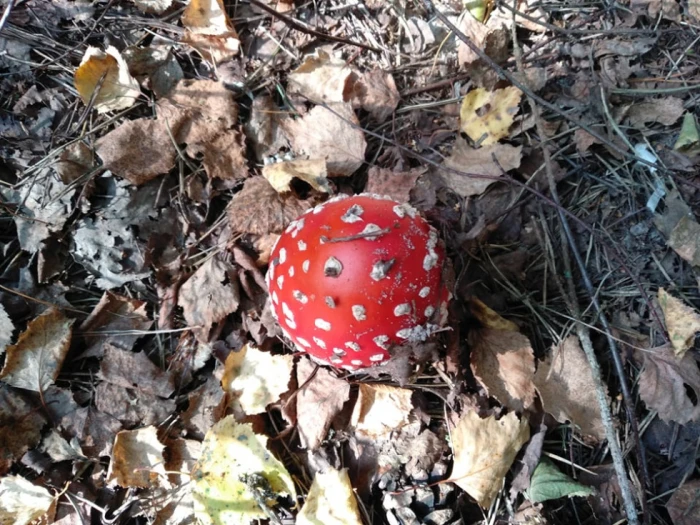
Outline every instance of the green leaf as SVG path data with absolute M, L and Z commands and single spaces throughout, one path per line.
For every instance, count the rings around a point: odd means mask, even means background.
M 565 474 L 558 470 L 552 461 L 545 457 L 542 457 L 533 474 L 531 480 L 530 488 L 527 492 L 528 499 L 534 503 L 538 503 L 549 500 L 564 497 L 581 496 L 583 497 L 591 495 L 595 492 L 593 488 L 575 481 Z
M 675 151 L 681 150 L 696 146 L 700 143 L 700 134 L 698 130 L 694 115 L 690 112 L 686 112 L 684 118 L 679 136 L 674 146 Z

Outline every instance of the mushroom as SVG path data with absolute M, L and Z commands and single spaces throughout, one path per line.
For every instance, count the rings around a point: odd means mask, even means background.
M 338 196 L 308 211 L 286 228 L 272 251 L 266 280 L 271 298 L 272 310 L 284 333 L 300 350 L 310 355 L 318 362 L 349 370 L 381 364 L 390 357 L 389 350 L 392 345 L 426 340 L 439 326 L 438 318 L 445 309 L 448 293 L 442 281 L 444 252 L 435 229 L 411 206 L 372 194 L 361 194 L 352 197 Z

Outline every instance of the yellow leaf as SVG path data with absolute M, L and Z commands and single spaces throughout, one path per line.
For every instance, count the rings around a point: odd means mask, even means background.
M 222 0 L 191 0 L 181 17 L 182 24 L 187 30 L 181 41 L 190 45 L 206 59 L 215 63 L 219 63 L 229 60 L 238 54 L 240 50 L 240 40 L 225 10 Z
M 371 385 L 360 383 L 358 399 L 355 405 L 351 421 L 356 433 L 375 439 L 399 429 L 408 423 L 409 416 L 413 406 L 411 398 L 413 393 L 411 390 L 385 385 Z
M 529 427 L 526 419 L 519 420 L 515 413 L 510 413 L 498 420 L 493 416 L 482 420 L 476 412 L 469 410 L 462 415 L 451 435 L 454 458 L 454 465 L 450 480 L 468 493 L 484 508 L 489 508 L 502 486 L 504 477 L 510 468 L 519 450 L 530 439 Z
M 520 90 L 512 86 L 490 92 L 483 88 L 478 88 L 469 92 L 463 100 L 460 112 L 461 128 L 473 141 L 482 146 L 494 144 L 500 139 L 508 135 L 508 131 L 519 109 L 518 107 L 522 94 Z
M 94 99 L 94 107 L 101 113 L 129 108 L 133 105 L 140 94 L 139 84 L 130 74 L 126 62 L 116 48 L 109 46 L 105 52 L 91 45 L 87 50 L 74 76 L 74 84 L 84 103 L 88 103 L 92 98 L 96 90 L 100 89 Z
M 266 514 L 256 501 L 256 496 L 249 480 L 256 479 L 256 487 L 265 484 L 268 493 L 296 498 L 296 491 L 290 475 L 282 463 L 273 456 L 267 448 L 267 438 L 254 433 L 250 424 L 237 424 L 232 416 L 228 416 L 217 423 L 208 431 L 202 444 L 202 454 L 192 472 L 195 515 L 202 525 L 248 525 L 253 520 L 267 518 Z
M 469 307 L 471 312 L 482 324 L 486 328 L 494 330 L 501 330 L 519 332 L 519 328 L 516 324 L 509 320 L 506 320 L 476 297 L 472 297 L 469 302 Z
M 120 431 L 116 436 L 112 451 L 112 460 L 109 465 L 108 480 L 116 480 L 117 484 L 123 487 L 138 487 L 145 488 L 153 486 L 162 486 L 169 487 L 165 471 L 163 454 L 164 446 L 157 438 L 157 428 L 152 426 L 130 431 Z
M 331 470 L 325 473 L 319 473 L 315 476 L 305 503 L 296 519 L 296 525 L 361 525 L 362 521 L 358 509 L 358 505 L 346 469 L 341 470 Z
M 696 310 L 669 294 L 662 287 L 658 291 L 658 300 L 664 315 L 669 336 L 676 355 L 682 357 L 688 349 L 693 346 L 695 335 L 700 329 L 700 315 Z
M 325 160 L 319 159 L 311 160 L 298 160 L 281 162 L 265 165 L 262 170 L 263 175 L 275 189 L 279 193 L 283 193 L 291 191 L 290 184 L 295 177 L 306 182 L 316 190 L 325 193 L 331 193 L 331 188 L 327 179 L 327 172 Z

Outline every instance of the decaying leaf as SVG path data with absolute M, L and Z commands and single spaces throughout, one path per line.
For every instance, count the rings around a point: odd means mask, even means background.
M 666 210 L 663 214 L 655 213 L 654 224 L 665 237 L 669 246 L 682 258 L 694 266 L 700 266 L 700 226 L 695 219 L 693 211 L 685 202 L 677 190 L 671 190 L 664 200 Z
M 472 297 L 469 301 L 469 308 L 471 312 L 483 326 L 485 328 L 493 330 L 519 332 L 518 326 L 510 320 L 506 320 L 476 297 Z
M 514 120 L 515 115 L 519 112 L 519 104 L 522 94 L 518 88 L 511 86 L 502 89 L 498 89 L 491 92 L 483 88 L 478 88 L 471 91 L 464 97 L 460 111 L 460 129 L 468 135 L 471 140 L 482 146 L 494 144 L 508 135 L 508 131 Z
M 210 377 L 204 384 L 188 394 L 188 400 L 189 404 L 187 409 L 181 416 L 184 424 L 189 436 L 199 440 L 203 439 L 209 428 L 224 416 L 226 410 L 227 404 L 226 394 L 222 388 L 219 380 L 214 377 Z
M 649 410 L 657 410 L 660 419 L 667 422 L 671 421 L 681 424 L 700 419 L 700 408 L 695 401 L 700 394 L 700 371 L 693 355 L 688 352 L 681 357 L 675 355 L 673 348 L 670 345 L 643 351 L 636 351 L 635 355 L 643 360 L 643 366 L 639 381 L 639 394 Z
M 669 126 L 675 123 L 684 113 L 683 100 L 676 97 L 666 97 L 638 103 L 633 105 L 629 110 L 627 114 L 631 125 L 637 127 L 643 127 L 645 124 L 657 122 L 665 126 Z
M 0 383 L 0 476 L 8 472 L 13 462 L 18 459 L 28 450 L 36 445 L 41 437 L 41 431 L 46 421 L 44 415 L 34 407 L 30 401 L 23 396 L 20 392 Z
M 270 499 L 279 496 L 289 496 L 296 499 L 295 485 L 285 467 L 267 450 L 267 437 L 255 434 L 251 425 L 236 423 L 232 415 L 216 423 L 207 433 L 202 444 L 202 455 L 192 471 L 193 490 L 196 517 L 204 525 L 248 525 L 252 520 L 268 518 L 258 501 L 270 505 Z
M 234 195 L 229 204 L 228 209 L 229 224 L 233 231 L 241 233 L 250 233 L 260 235 L 265 235 L 271 233 L 280 233 L 289 223 L 311 207 L 309 202 L 300 200 L 292 194 L 280 195 L 264 177 L 253 177 L 245 182 L 243 189 Z
M 502 487 L 504 477 L 510 468 L 519 450 L 529 438 L 529 428 L 526 418 L 520 419 L 512 412 L 497 420 L 492 416 L 482 420 L 475 411 L 467 410 L 452 431 L 452 443 L 454 458 L 454 464 L 450 479 L 478 502 L 481 507 L 488 508 Z
M 66 318 L 59 310 L 52 308 L 36 318 L 29 323 L 26 330 L 20 335 L 16 344 L 8 347 L 5 363 L 0 375 L 0 380 L 12 386 L 38 392 L 44 391 L 54 382 L 57 377 L 70 346 L 72 331 L 72 327 L 74 320 Z
M 539 364 L 534 380 L 545 410 L 560 422 L 571 421 L 580 428 L 584 436 L 589 436 L 599 441 L 605 439 L 605 433 L 590 366 L 576 336 L 571 336 L 555 347 L 545 360 Z
M 560 471 L 548 457 L 542 457 L 532 476 L 531 485 L 527 493 L 528 499 L 534 503 L 539 503 L 550 500 L 565 497 L 574 497 L 572 496 L 585 497 L 596 493 L 592 488 L 576 481 Z
M 312 102 L 331 104 L 349 102 L 352 95 L 353 86 L 357 76 L 357 72 L 347 65 L 345 61 L 332 56 L 322 50 L 317 50 L 315 54 L 307 56 L 299 67 L 288 75 L 288 84 L 287 88 L 290 93 L 299 94 L 307 98 Z
M 677 356 L 682 357 L 688 349 L 692 347 L 694 343 L 696 333 L 700 331 L 700 314 L 693 308 L 687 305 L 682 301 L 668 294 L 663 288 L 659 288 L 658 293 L 658 298 L 659 304 L 663 312 L 666 325 L 672 345 Z
M 4 525 L 28 525 L 32 523 L 52 523 L 55 512 L 56 497 L 52 496 L 46 488 L 35 485 L 21 476 L 9 476 L 0 479 L 0 522 Z M 34 520 L 42 520 L 38 522 Z
M 335 105 L 331 108 L 317 105 L 302 117 L 295 120 L 288 119 L 280 123 L 292 146 L 293 151 L 299 156 L 311 159 L 325 159 L 329 176 L 350 176 L 363 165 L 367 144 L 360 123 L 349 103 Z
M 135 103 L 140 94 L 139 84 L 130 74 L 126 63 L 117 49 L 110 45 L 104 52 L 98 48 L 90 46 L 86 51 L 79 67 L 75 72 L 74 81 L 75 87 L 86 105 L 94 97 L 94 107 L 101 113 L 129 108 Z
M 112 384 L 125 388 L 134 388 L 152 394 L 167 398 L 175 391 L 174 377 L 172 373 L 163 370 L 151 361 L 144 352 L 134 352 L 120 349 L 107 343 L 104 348 L 103 358 L 100 363 L 100 378 Z
M 325 160 L 318 159 L 308 160 L 284 161 L 265 165 L 262 170 L 262 174 L 275 189 L 278 193 L 284 193 L 292 190 L 290 184 L 294 178 L 296 178 L 308 183 L 311 187 L 320 192 L 327 193 L 331 193 L 332 190 L 327 179 L 327 173 Z
M 68 435 L 78 438 L 82 449 L 87 457 L 94 458 L 101 456 L 107 456 L 111 454 L 116 434 L 122 427 L 121 423 L 112 416 L 99 411 L 95 408 L 90 406 L 77 409 L 65 415 L 61 420 L 60 427 Z
M 416 168 L 406 172 L 389 170 L 373 166 L 368 170 L 368 181 L 364 192 L 380 195 L 387 195 L 398 202 L 404 203 L 410 202 L 410 192 L 415 187 L 417 179 L 422 175 L 428 171 L 424 168 Z
M 533 382 L 535 371 L 534 354 L 529 339 L 524 335 L 514 331 L 485 329 L 473 332 L 470 342 L 472 348 L 470 358 L 471 365 L 474 375 L 485 388 L 490 396 L 494 397 L 511 410 L 521 411 L 529 407 L 534 402 L 535 394 L 535 386 Z
M 112 451 L 112 457 L 106 479 L 116 482 L 121 487 L 138 487 L 145 488 L 153 486 L 169 486 L 163 456 L 164 446 L 158 439 L 156 426 L 149 426 L 140 429 L 128 431 L 122 431 L 117 434 Z
M 666 505 L 668 511 L 674 525 L 695 525 L 700 522 L 700 480 L 688 480 L 681 486 L 676 489 Z
M 318 366 L 305 357 L 299 360 L 297 364 L 297 383 L 300 389 L 296 396 L 297 426 L 302 446 L 309 449 L 316 449 L 325 438 L 332 422 L 342 409 L 350 394 L 350 386 L 348 382 L 337 378 L 326 368 Z
M 399 429 L 408 423 L 410 414 L 413 409 L 412 390 L 379 384 L 375 385 L 360 383 L 359 392 L 352 416 L 351 422 L 357 435 L 376 439 Z
M 260 350 L 251 344 L 247 344 L 241 350 L 232 352 L 227 356 L 222 383 L 224 391 L 234 396 L 247 415 L 251 415 L 265 412 L 267 406 L 278 401 L 283 393 L 287 392 L 293 366 L 293 357 L 289 355 L 275 355 Z
M 391 116 L 397 107 L 401 98 L 392 75 L 388 72 L 378 69 L 374 69 L 370 71 L 363 73 L 359 80 L 355 84 L 355 94 L 357 101 L 365 111 L 369 113 L 376 122 L 383 123 Z
M 296 518 L 297 525 L 361 525 L 363 522 L 360 516 L 357 501 L 346 469 L 340 470 L 330 470 L 324 473 L 317 473 L 310 488 L 305 503 Z
M 507 55 L 510 39 L 509 32 L 501 17 L 492 17 L 484 24 L 469 14 L 465 14 L 461 19 L 459 29 L 480 49 L 487 55 L 497 62 L 501 62 Z M 460 41 L 458 47 L 458 61 L 460 66 L 464 68 L 470 66 L 479 60 L 479 56 L 470 48 L 465 43 Z
M 1 303 L 0 306 L 0 357 L 4 353 L 5 349 L 12 339 L 12 335 L 14 330 L 14 326 L 6 311 L 4 307 Z
M 481 194 L 500 177 L 505 173 L 520 166 L 522 154 L 522 146 L 515 147 L 507 144 L 495 144 L 475 149 L 468 145 L 466 140 L 460 137 L 456 141 L 450 156 L 444 160 L 444 166 L 449 169 L 440 170 L 440 174 L 447 186 L 460 196 L 466 197 Z
M 182 15 L 181 20 L 187 31 L 183 38 L 183 42 L 187 43 L 200 53 L 204 59 L 218 64 L 231 59 L 239 54 L 240 48 L 240 40 L 226 12 L 222 0 L 191 0 Z
M 179 293 L 178 304 L 183 310 L 183 315 L 189 327 L 196 328 L 195 332 L 201 340 L 205 340 L 213 324 L 220 321 L 237 310 L 240 302 L 240 294 L 237 273 L 231 264 L 224 261 L 219 256 L 214 256 L 205 262 L 181 287 Z
M 680 151 L 688 155 L 695 155 L 700 153 L 700 134 L 694 114 L 686 111 L 679 136 L 674 145 L 674 150 Z

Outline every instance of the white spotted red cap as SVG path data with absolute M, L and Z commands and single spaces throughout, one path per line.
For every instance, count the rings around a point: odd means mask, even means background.
M 433 227 L 411 207 L 386 198 L 367 194 L 351 197 L 336 197 L 318 206 L 282 234 L 272 252 L 267 277 L 269 292 L 277 300 L 270 302 L 273 312 L 299 350 L 308 353 L 318 361 L 349 370 L 377 365 L 387 360 L 392 345 L 425 340 L 437 328 L 433 316 L 449 295 L 442 281 L 444 252 Z

